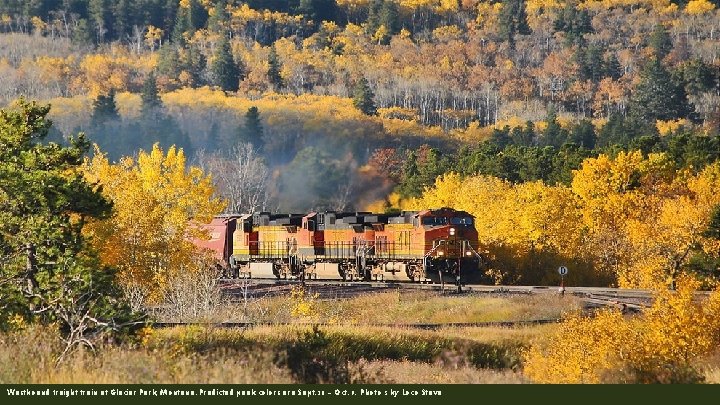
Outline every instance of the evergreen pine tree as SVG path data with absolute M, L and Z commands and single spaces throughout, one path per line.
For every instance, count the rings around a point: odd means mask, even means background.
M 610 115 L 607 123 L 598 131 L 597 135 L 596 146 L 602 148 L 608 148 L 613 146 L 626 147 L 631 144 L 633 140 L 644 135 L 651 135 L 655 134 L 657 130 L 655 125 L 655 121 L 649 122 L 644 122 L 633 116 L 625 116 L 615 113 Z
M 142 109 L 144 113 L 150 111 L 157 109 L 162 107 L 162 102 L 159 96 L 158 91 L 157 84 L 155 76 L 153 72 L 151 72 L 146 79 L 143 84 L 141 96 L 142 104 Z
M 501 129 L 497 128 L 493 129 L 493 131 L 488 141 L 499 148 L 499 149 L 503 149 L 507 146 L 513 142 L 510 135 L 510 127 L 506 125 Z
M 191 37 L 196 31 L 205 27 L 206 26 L 209 15 L 206 9 L 203 5 L 200 0 L 188 0 L 188 8 L 182 8 L 184 17 L 186 20 L 186 30 Z M 182 13 L 178 12 L 178 16 Z
M 317 28 L 319 24 L 317 12 L 315 6 L 315 0 L 299 0 L 299 3 L 297 9 L 298 14 L 300 14 L 308 21 L 312 21 Z
M 132 33 L 133 20 L 132 11 L 132 5 L 130 4 L 130 0 L 114 0 L 114 3 L 112 7 L 112 14 L 115 30 L 115 39 L 123 40 Z
M 303 15 L 305 19 L 312 22 L 315 30 L 320 26 L 323 21 L 336 21 L 338 9 L 336 0 L 299 0 L 298 6 L 295 13 Z
M 97 43 L 103 43 L 106 38 L 114 38 L 114 31 L 112 15 L 110 4 L 110 0 L 88 0 L 88 11 L 91 27 L 95 33 Z
M 513 128 L 510 134 L 512 144 L 520 146 L 533 146 L 535 139 L 535 134 L 534 125 L 532 121 L 527 121 L 525 127 L 517 127 Z
M 233 92 L 238 90 L 240 77 L 240 70 L 233 58 L 229 41 L 224 35 L 217 45 L 213 61 L 210 68 L 212 80 L 213 84 L 219 87 L 226 92 Z
M 568 1 L 563 9 L 558 15 L 554 23 L 554 27 L 555 31 L 561 31 L 565 32 L 567 43 L 574 43 L 581 42 L 584 34 L 593 32 L 590 16 L 586 10 L 577 10 L 577 1 Z
M 218 0 L 215 4 L 213 8 L 214 12 L 209 16 L 207 24 L 209 30 L 214 32 L 219 33 L 224 35 L 225 31 L 225 25 L 229 19 L 229 15 L 227 9 L 227 0 Z
M 720 241 L 720 205 L 715 206 L 711 214 L 710 221 L 707 228 L 703 233 L 703 237 L 709 238 Z
M 596 45 L 591 45 L 587 47 L 584 57 L 584 60 L 581 66 L 582 66 L 581 76 L 583 80 L 589 80 L 596 84 L 604 77 L 604 65 L 602 55 L 602 49 Z
M 110 90 L 107 95 L 100 94 L 93 102 L 93 107 L 92 118 L 91 118 L 93 125 L 100 125 L 113 120 L 117 120 L 120 118 L 115 100 L 115 90 Z
M 201 86 L 205 83 L 204 74 L 206 68 L 207 62 L 205 57 L 195 44 L 191 44 L 182 50 L 180 60 L 180 64 L 183 70 L 190 74 L 191 80 L 193 87 Z
M 211 150 L 218 150 L 223 148 L 228 150 L 235 146 L 222 141 L 220 137 L 220 127 L 216 121 L 212 121 L 210 128 L 207 133 L 207 136 L 204 149 Z
M 673 47 L 672 41 L 670 36 L 663 24 L 658 23 L 654 27 L 652 32 L 648 40 L 648 45 L 653 51 L 654 57 L 661 61 L 668 54 L 669 54 Z
M 160 48 L 158 52 L 158 62 L 157 69 L 159 74 L 168 78 L 177 79 L 181 69 L 177 46 L 173 44 L 165 43 Z
M 720 71 L 716 68 L 714 69 L 701 59 L 697 58 L 688 61 L 683 64 L 680 72 L 682 73 L 682 80 L 688 93 L 698 95 L 703 92 L 711 91 L 713 89 L 718 85 L 718 79 L 720 79 Z
M 269 65 L 267 74 L 269 82 L 273 85 L 274 90 L 277 91 L 284 87 L 284 82 L 280 73 L 282 66 L 280 62 L 276 50 L 273 44 L 270 49 L 268 60 Z
M 180 7 L 177 10 L 171 38 L 174 43 L 180 46 L 184 46 L 186 42 L 185 35 L 191 35 L 194 31 L 191 26 L 190 21 L 190 11 L 188 8 Z
M 594 149 L 596 141 L 596 136 L 594 127 L 591 121 L 583 119 L 573 127 L 571 132 L 570 139 L 573 143 L 581 147 L 589 149 Z
M 720 239 L 720 205 L 716 205 L 712 210 L 709 223 L 706 229 L 701 235 L 709 240 L 705 246 L 699 244 L 693 250 L 693 254 L 687 266 L 688 269 L 698 274 L 703 279 L 717 281 L 720 277 L 720 259 L 716 248 L 710 247 L 714 244 L 717 244 Z
M 688 100 L 683 86 L 675 82 L 658 58 L 651 58 L 640 73 L 640 80 L 633 93 L 630 105 L 631 113 L 638 119 L 647 123 L 653 123 L 657 120 L 668 120 L 688 117 Z
M 568 139 L 568 131 L 562 128 L 557 120 L 557 115 L 554 109 L 551 108 L 546 119 L 546 127 L 543 131 L 542 142 L 542 146 L 551 146 L 558 148 L 564 144 Z
M 380 12 L 382 7 L 384 3 L 384 0 L 372 0 L 368 7 L 368 15 L 366 20 L 367 32 L 371 34 L 375 32 L 379 28 L 381 24 L 380 19 Z
M 360 110 L 363 114 L 370 115 L 377 115 L 377 109 L 373 99 L 374 99 L 374 95 L 369 86 L 367 79 L 363 77 L 357 81 L 353 91 L 353 105 Z
M 516 35 L 526 35 L 531 33 L 531 31 L 527 21 L 527 15 L 525 9 L 525 0 L 502 0 L 503 6 L 498 17 L 499 23 L 499 34 L 504 41 L 508 41 L 513 49 L 515 43 L 514 39 Z
M 445 163 L 442 158 L 440 151 L 435 148 L 429 148 L 426 154 L 421 166 L 418 167 L 420 179 L 423 187 L 429 187 L 433 185 L 436 178 L 445 172 Z
M 111 203 L 104 198 L 94 186 L 86 181 L 80 168 L 90 145 L 82 135 L 70 141 L 69 147 L 42 143 L 51 124 L 46 118 L 49 108 L 27 103 L 21 100 L 16 111 L 0 111 L 0 196 L 0 245 L 3 255 L 0 261 L 0 295 L 3 309 L 0 313 L 0 329 L 7 327 L 9 316 L 20 316 L 24 322 L 55 325 L 64 337 L 66 351 L 81 345 L 91 345 L 93 339 L 113 335 L 119 335 L 139 326 L 115 282 L 113 269 L 103 266 L 82 232 L 85 220 L 106 218 L 111 212 Z
M 614 80 L 618 80 L 624 73 L 620 65 L 618 58 L 614 52 L 610 52 L 604 62 L 604 76 L 610 77 Z
M 90 28 L 86 19 L 79 19 L 74 29 L 73 28 L 71 39 L 73 43 L 81 45 L 93 45 L 94 41 L 91 28 Z
M 418 197 L 422 194 L 423 188 L 422 182 L 417 163 L 417 156 L 415 152 L 409 151 L 403 166 L 403 171 L 401 181 L 397 188 L 398 193 L 403 197 Z
M 178 10 L 178 0 L 157 0 L 164 3 L 161 4 L 162 10 L 161 15 L 157 16 L 162 18 L 162 22 L 161 26 L 165 33 L 173 33 L 173 30 L 175 23 Z
M 397 3 L 393 1 L 384 1 L 380 10 L 379 19 L 380 25 L 383 25 L 388 30 L 388 34 L 391 35 L 397 34 L 401 30 L 399 11 Z
M 253 147 L 258 150 L 262 150 L 264 146 L 263 131 L 263 127 L 261 122 L 259 110 L 256 106 L 252 106 L 247 111 L 245 115 L 245 124 L 243 129 L 244 135 L 243 137 L 245 141 L 252 143 Z

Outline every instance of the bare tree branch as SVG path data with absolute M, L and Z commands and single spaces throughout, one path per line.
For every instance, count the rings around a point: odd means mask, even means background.
M 235 146 L 228 154 L 207 154 L 202 151 L 197 154 L 196 158 L 203 169 L 211 174 L 220 194 L 229 201 L 226 213 L 247 213 L 265 209 L 267 205 L 269 196 L 268 189 L 268 183 L 270 176 L 270 171 L 261 158 L 254 149 L 250 143 Z

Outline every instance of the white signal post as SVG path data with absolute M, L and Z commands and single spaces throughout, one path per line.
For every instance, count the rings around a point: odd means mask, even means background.
M 561 278 L 561 282 L 560 286 L 559 291 L 561 295 L 564 295 L 565 291 L 564 282 L 564 278 L 568 273 L 568 268 L 564 266 L 560 266 L 558 269 L 558 273 L 560 274 Z

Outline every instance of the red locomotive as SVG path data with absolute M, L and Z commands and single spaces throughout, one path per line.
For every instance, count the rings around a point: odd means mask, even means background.
M 472 216 L 466 212 L 447 208 L 391 214 L 316 212 L 305 214 L 271 214 L 267 212 L 217 217 L 207 226 L 212 238 L 199 244 L 213 250 L 235 277 L 286 279 L 310 279 L 412 281 L 420 282 L 435 281 L 469 282 L 479 279 L 479 255 L 477 251 L 478 236 Z

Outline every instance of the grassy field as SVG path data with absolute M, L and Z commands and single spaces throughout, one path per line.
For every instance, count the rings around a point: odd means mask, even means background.
M 559 319 L 563 313 L 581 310 L 579 301 L 572 296 L 560 297 L 551 294 L 535 295 L 505 295 L 483 294 L 461 295 L 449 294 L 445 295 L 435 292 L 417 292 L 396 290 L 389 292 L 381 292 L 361 295 L 350 299 L 320 299 L 309 293 L 298 293 L 275 297 L 265 297 L 220 308 L 211 315 L 210 319 L 217 322 L 224 321 L 249 321 L 262 323 L 311 321 L 325 323 L 349 325 L 427 323 L 461 323 L 523 321 L 542 319 Z
M 558 323 L 517 323 L 510 326 L 458 326 L 459 323 L 552 320 L 583 310 L 580 301 L 570 296 L 542 295 L 443 295 L 427 292 L 384 292 L 361 295 L 347 299 L 324 299 L 296 290 L 286 295 L 262 298 L 219 308 L 201 322 L 169 328 L 146 328 L 131 341 L 98 346 L 95 351 L 78 350 L 57 363 L 62 347 L 60 336 L 53 328 L 33 326 L 0 335 L 0 383 L 398 383 L 429 383 L 502 384 L 533 383 L 523 374 L 522 353 L 532 342 L 547 340 L 559 327 Z M 708 383 L 720 383 L 720 354 L 702 357 L 694 366 Z M 247 329 L 222 327 L 218 321 L 250 320 L 258 323 Z M 416 328 L 412 324 L 435 324 L 433 329 Z
M 561 318 L 565 314 L 583 310 L 576 298 L 551 295 L 443 295 L 427 292 L 386 292 L 367 294 L 347 299 L 324 299 L 298 290 L 286 295 L 260 298 L 247 303 L 221 307 L 203 322 L 170 328 L 146 328 L 134 340 L 73 352 L 61 362 L 56 361 L 62 351 L 61 337 L 53 328 L 33 326 L 0 335 L 0 383 L 344 383 L 496 383 L 511 384 L 532 382 L 523 373 L 522 352 L 532 341 L 545 339 L 557 329 L 557 323 L 472 327 L 451 325 L 456 323 L 515 321 Z M 704 358 L 698 366 L 708 383 L 720 383 L 720 354 Z M 220 327 L 216 321 L 250 319 L 261 325 L 246 329 Z M 412 327 L 416 323 L 448 324 L 429 330 Z
M 249 314 L 256 321 L 289 323 L 282 325 L 257 327 L 245 330 L 199 325 L 162 329 L 147 329 L 136 341 L 100 347 L 94 353 L 87 350 L 77 351 L 57 365 L 55 361 L 61 351 L 59 335 L 48 328 L 33 327 L 0 336 L 0 383 L 282 383 L 286 382 L 387 383 L 525 383 L 520 362 L 520 351 L 534 338 L 541 337 L 556 326 L 552 324 L 531 326 L 466 328 L 446 327 L 435 330 L 396 327 L 392 324 L 512 321 L 559 318 L 564 312 L 580 310 L 579 303 L 570 297 L 536 296 L 448 295 L 391 292 L 364 295 L 344 300 L 320 300 L 311 295 L 294 293 L 290 296 L 259 299 L 247 305 L 253 310 L 245 312 L 242 305 L 224 309 L 223 317 L 236 318 Z

